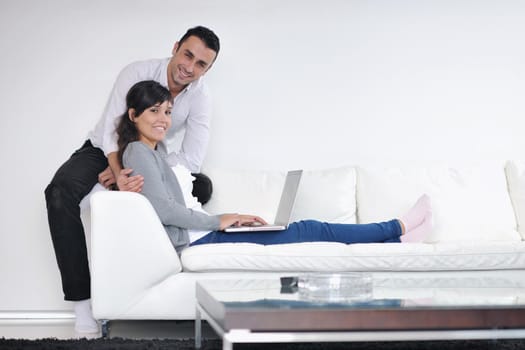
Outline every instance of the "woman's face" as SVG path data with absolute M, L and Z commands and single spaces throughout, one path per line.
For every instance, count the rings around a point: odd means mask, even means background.
M 153 149 L 156 147 L 157 143 L 164 139 L 167 131 L 171 125 L 171 114 L 172 104 L 168 101 L 156 104 L 146 109 L 138 116 L 134 116 L 134 110 L 130 108 L 130 116 L 132 121 L 134 121 L 139 133 L 139 140 L 151 147 Z

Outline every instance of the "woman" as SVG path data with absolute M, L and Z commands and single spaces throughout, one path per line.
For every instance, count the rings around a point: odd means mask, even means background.
M 290 224 L 287 230 L 275 232 L 251 233 L 224 233 L 220 231 L 232 225 L 243 225 L 256 223 L 267 224 L 262 218 L 254 215 L 227 214 L 212 216 L 187 208 L 177 178 L 168 164 L 164 161 L 162 151 L 155 146 L 165 137 L 171 122 L 170 92 L 158 83 L 153 81 L 144 81 L 136 84 L 129 91 L 127 97 L 127 112 L 122 116 L 117 131 L 119 138 L 119 158 L 125 168 L 130 168 L 144 177 L 143 195 L 147 197 L 155 209 L 175 248 L 180 253 L 186 246 L 210 243 L 237 242 L 247 242 L 263 244 L 275 244 L 320 241 L 330 241 L 346 243 L 409 242 L 422 241 L 431 228 L 431 208 L 428 196 L 422 196 L 407 214 L 401 218 L 379 223 L 363 224 L 332 224 L 309 220 L 302 221 Z

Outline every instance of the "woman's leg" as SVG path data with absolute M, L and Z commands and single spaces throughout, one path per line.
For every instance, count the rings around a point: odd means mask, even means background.
M 320 241 L 333 242 L 338 242 L 347 244 L 360 243 L 379 243 L 387 241 L 394 242 L 399 242 L 402 230 L 399 220 L 391 220 L 386 222 L 363 224 L 334 224 L 321 222 L 310 220 L 305 220 L 290 225 L 289 229 L 297 231 L 297 240 L 304 242 Z
M 399 242 L 421 242 L 432 229 L 432 216 L 430 198 L 426 195 L 422 195 L 410 210 L 399 220 L 395 219 L 387 222 L 364 224 L 332 224 L 311 220 L 302 221 L 290 224 L 287 230 L 274 232 L 258 232 L 236 233 L 212 232 L 190 245 L 195 245 L 209 243 L 225 243 L 242 242 L 268 245 L 275 244 L 310 242 L 318 241 L 339 242 L 348 244 L 357 243 L 377 243 L 382 242 L 386 243 Z
M 291 243 L 312 242 L 320 241 L 333 242 L 339 242 L 347 244 L 356 243 L 366 243 L 383 242 L 387 240 L 392 240 L 399 243 L 399 238 L 402 232 L 401 226 L 398 220 L 392 220 L 387 222 L 366 224 L 332 224 L 311 220 L 306 220 L 290 224 L 287 230 L 282 231 L 268 232 L 225 233 L 218 231 L 212 232 L 191 244 L 196 245 L 210 243 L 253 243 L 267 245 Z

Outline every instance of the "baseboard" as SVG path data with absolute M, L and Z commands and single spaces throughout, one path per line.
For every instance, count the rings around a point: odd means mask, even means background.
M 0 311 L 0 325 L 19 324 L 26 324 L 59 323 L 69 323 L 74 321 L 75 317 L 74 312 L 70 311 Z

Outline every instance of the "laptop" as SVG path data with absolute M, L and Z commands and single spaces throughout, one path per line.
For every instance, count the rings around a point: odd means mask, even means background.
M 300 181 L 303 170 L 288 171 L 286 178 L 277 212 L 274 224 L 260 225 L 256 224 L 252 225 L 234 226 L 228 227 L 223 231 L 228 233 L 237 232 L 248 232 L 271 231 L 281 231 L 287 229 L 295 202 Z

